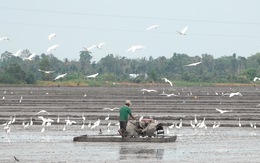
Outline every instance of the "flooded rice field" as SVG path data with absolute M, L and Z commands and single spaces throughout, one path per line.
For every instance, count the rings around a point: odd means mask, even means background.
M 135 161 L 148 162 L 260 162 L 260 133 L 259 129 L 260 117 L 259 105 L 260 87 L 256 86 L 200 87 L 173 87 L 152 85 L 147 87 L 128 86 L 120 87 L 0 87 L 0 147 L 0 162 L 46 162 L 131 162 Z M 119 143 L 73 142 L 73 137 L 86 134 L 97 135 L 101 129 L 103 134 L 117 134 L 118 111 L 103 110 L 103 108 L 121 107 L 126 99 L 132 100 L 132 111 L 135 116 L 151 117 L 164 124 L 165 132 L 170 135 L 177 135 L 177 142 L 169 143 Z M 192 128 L 189 121 L 195 121 L 195 114 L 198 121 L 204 121 L 207 127 L 199 128 Z M 40 116 L 54 120 L 50 124 L 44 127 Z M 88 125 L 92 124 L 99 119 L 101 120 L 101 125 L 91 130 Z M 141 92 L 143 88 L 156 90 L 158 92 Z M 65 120 L 76 121 L 71 125 L 66 125 Z M 229 111 L 222 114 L 218 112 L 216 108 Z M 221 125 L 216 128 L 212 127 L 215 121 Z M 231 93 L 241 92 L 241 94 L 230 97 Z M 182 127 L 179 129 L 175 127 L 179 125 L 182 119 Z M 174 95 L 160 95 L 164 92 L 166 94 L 174 93 Z M 83 126 L 83 115 L 86 119 Z M 109 120 L 104 120 L 109 115 Z M 48 112 L 39 112 L 43 110 Z

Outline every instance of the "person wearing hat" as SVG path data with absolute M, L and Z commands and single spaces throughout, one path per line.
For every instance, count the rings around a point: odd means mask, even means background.
M 135 120 L 135 117 L 132 115 L 130 107 L 131 103 L 131 101 L 130 100 L 126 100 L 125 103 L 125 105 L 120 108 L 120 113 L 119 117 L 120 129 L 118 131 L 123 137 L 126 136 L 126 129 L 128 120 L 128 116 L 129 116 L 133 119 Z

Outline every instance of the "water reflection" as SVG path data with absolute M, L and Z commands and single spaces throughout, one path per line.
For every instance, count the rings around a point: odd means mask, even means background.
M 121 146 L 120 149 L 119 154 L 120 160 L 125 160 L 142 159 L 147 159 L 147 158 L 151 159 L 162 160 L 163 158 L 164 153 L 164 149 L 150 149 L 146 147 L 130 146 Z

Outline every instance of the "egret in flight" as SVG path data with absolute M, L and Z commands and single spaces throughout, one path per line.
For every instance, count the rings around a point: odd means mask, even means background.
M 142 45 L 135 45 L 131 46 L 128 50 L 127 48 L 127 52 L 130 52 L 130 50 L 133 54 L 136 50 L 140 50 L 146 48 Z
M 158 29 L 157 28 L 161 25 L 153 25 L 151 26 L 146 29 L 147 31 L 152 30 Z
M 67 74 L 67 73 L 59 75 L 54 79 L 54 81 L 60 79 L 60 78 L 64 78 Z
M 186 27 L 181 30 L 182 31 L 177 31 L 178 34 L 182 35 L 186 35 L 186 34 L 188 27 L 187 25 Z
M 57 34 L 53 33 L 49 35 L 48 38 L 50 40 L 55 37 L 57 36 L 55 35 Z
M 59 47 L 61 45 L 54 45 L 52 46 L 47 49 L 47 53 L 48 53 L 53 50 L 56 50 L 58 46 Z
M 193 66 L 196 66 L 201 63 L 201 61 L 200 62 L 192 63 L 184 66 L 190 67 Z
M 98 77 L 99 73 L 97 73 L 95 74 L 84 77 L 87 78 L 96 78 L 97 75 Z

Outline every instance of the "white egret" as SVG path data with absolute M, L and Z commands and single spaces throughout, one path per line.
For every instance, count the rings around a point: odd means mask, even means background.
M 169 129 L 172 129 L 175 125 L 173 121 L 173 124 L 169 126 Z
M 46 52 L 48 53 L 53 50 L 56 50 L 58 46 L 59 47 L 61 45 L 56 45 L 56 44 L 48 48 Z
M 182 126 L 182 119 L 180 119 L 180 121 L 179 125 L 174 126 L 178 129 L 180 129 Z
M 7 37 L 2 37 L 1 39 L 0 37 L 0 42 L 4 40 L 10 41 L 11 40 Z
M 186 35 L 186 34 L 188 27 L 187 25 L 186 27 L 181 30 L 182 31 L 177 31 L 178 34 L 182 35 Z
M 108 115 L 105 119 L 106 121 L 109 120 L 110 116 L 109 118 L 109 113 Z
M 148 30 L 146 31 L 153 30 L 157 29 L 157 28 L 161 25 L 153 25 L 145 29 Z
M 56 72 L 54 71 L 49 71 L 38 69 L 38 71 L 43 72 L 47 74 Z
M 92 127 L 91 126 L 91 121 L 89 121 L 88 128 Z
M 111 111 L 117 110 L 121 109 L 117 107 L 111 108 L 106 108 L 108 107 L 101 109 L 103 110 L 108 110 Z
M 232 112 L 232 110 L 228 111 L 227 110 L 223 110 L 216 108 L 217 111 L 221 113 L 219 114 L 222 114 L 228 112 Z
M 190 124 L 192 128 L 195 128 L 196 127 L 195 123 L 194 125 L 192 120 L 190 120 Z
M 43 113 L 45 113 L 49 115 L 51 114 L 45 110 L 42 110 L 38 112 L 37 111 L 36 115 Z
M 196 66 L 202 63 L 201 61 L 200 62 L 192 63 L 184 66 L 190 67 L 193 66 Z
M 213 128 L 214 129 L 219 127 L 220 126 L 220 122 L 216 123 L 216 121 L 214 121 Z
M 97 47 L 97 45 L 93 45 L 87 48 L 85 47 L 83 47 L 86 51 L 90 52 L 92 49 Z
M 259 77 L 255 77 L 253 80 L 254 82 L 258 80 L 260 80 L 260 78 Z
M 50 40 L 55 37 L 56 37 L 56 33 L 51 33 L 53 34 L 48 35 L 48 39 Z
M 33 121 L 31 116 L 30 121 L 30 126 L 32 126 L 33 125 Z
M 158 92 L 156 90 L 152 89 L 143 89 L 140 91 L 145 92 Z
M 21 55 L 22 49 L 18 50 L 16 53 L 12 54 L 17 57 L 19 57 Z
M 85 125 L 84 120 L 82 125 L 81 128 L 82 129 L 84 129 Z
M 172 87 L 172 82 L 166 78 L 162 78 L 162 80 L 163 80 L 167 83 L 169 83 Z
M 99 43 L 96 47 L 99 49 L 101 49 L 102 46 L 106 44 L 107 43 L 101 42 L 103 43 Z
M 83 121 L 83 123 L 86 119 L 84 115 L 84 113 L 82 113 L 82 117 Z
M 237 93 L 230 93 L 229 97 L 237 96 L 241 96 L 243 95 L 239 92 L 235 92 Z
M 60 118 L 58 113 L 57 122 L 58 124 L 60 122 Z
M 34 53 L 32 54 L 23 60 L 27 60 L 31 61 L 34 56 L 35 58 L 36 54 L 37 53 Z
M 141 50 L 145 48 L 143 45 L 135 45 L 131 46 L 128 50 L 127 48 L 127 52 L 131 52 L 130 51 L 133 53 L 137 50 Z
M 59 79 L 62 78 L 63 78 L 68 74 L 66 73 L 59 75 L 54 79 L 54 81 Z
M 95 74 L 89 75 L 84 78 L 96 78 L 97 75 L 98 77 L 99 73 L 97 73 Z
M 238 126 L 241 127 L 240 117 L 239 120 Z

